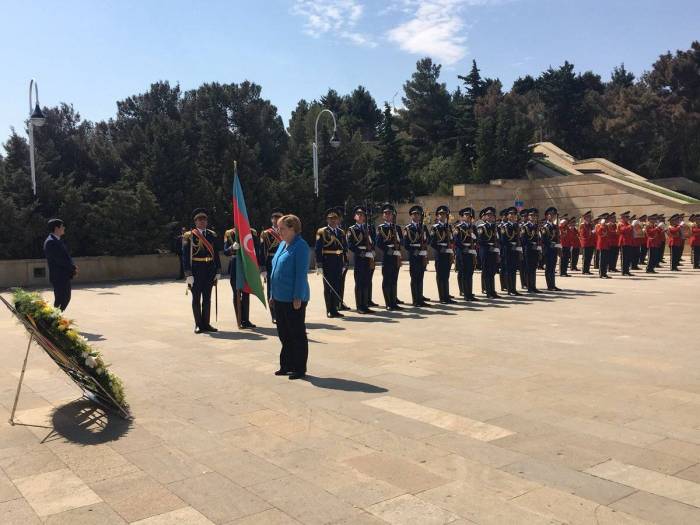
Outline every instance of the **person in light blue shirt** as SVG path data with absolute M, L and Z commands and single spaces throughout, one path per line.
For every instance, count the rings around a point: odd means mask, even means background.
M 301 222 L 296 215 L 285 215 L 278 220 L 279 233 L 282 239 L 273 259 L 268 277 L 270 285 L 270 304 L 274 305 L 277 321 L 278 335 L 282 344 L 280 355 L 280 368 L 274 375 L 282 376 L 287 375 L 291 380 L 305 377 L 308 355 L 308 343 L 305 324 L 305 314 L 310 295 L 308 276 L 310 248 L 301 235 Z

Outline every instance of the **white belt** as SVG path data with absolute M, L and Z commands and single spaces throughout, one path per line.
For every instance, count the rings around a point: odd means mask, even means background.
M 542 247 L 541 246 L 537 246 L 537 251 L 542 251 Z
M 420 247 L 421 245 L 416 243 L 412 243 L 411 245 L 410 243 L 410 247 Z
M 472 231 L 471 235 L 472 239 L 476 239 L 477 237 Z
M 447 243 L 437 243 L 438 246 L 446 246 L 449 244 Z
M 521 252 L 523 251 L 523 248 L 520 246 L 516 246 L 515 249 L 516 251 Z
M 500 253 L 500 249 L 495 247 L 489 247 L 489 252 L 498 253 Z
M 391 253 L 386 253 L 389 255 L 393 255 L 399 257 L 402 255 L 400 250 L 393 250 L 393 252 Z
M 478 252 L 474 249 L 469 249 L 468 252 L 470 254 L 476 255 L 477 253 Z
M 454 253 L 452 249 L 451 248 L 447 248 L 443 250 L 442 249 L 441 253 L 451 254 Z
M 369 258 L 373 259 L 375 256 L 374 252 L 368 251 L 370 252 L 366 252 L 364 256 L 368 258 Z
M 562 245 L 559 243 L 557 243 L 553 246 L 556 248 L 562 248 Z
M 394 246 L 394 244 L 389 244 L 385 245 L 387 248 L 393 248 Z
M 418 253 L 419 256 L 427 256 L 427 250 L 420 250 Z

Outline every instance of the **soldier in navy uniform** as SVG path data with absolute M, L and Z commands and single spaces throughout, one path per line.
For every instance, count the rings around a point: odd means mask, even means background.
M 54 307 L 59 308 L 63 311 L 65 311 L 71 299 L 71 281 L 77 272 L 77 268 L 72 259 L 65 244 L 61 239 L 65 232 L 65 227 L 64 222 L 60 219 L 56 218 L 48 221 L 49 234 L 44 242 L 44 250 L 48 265 L 49 273 L 49 280 L 53 287 L 54 291 Z
M 423 207 L 415 205 L 410 208 L 409 213 L 411 217 L 411 221 L 404 227 L 403 244 L 408 253 L 409 257 L 410 284 L 411 288 L 412 302 L 413 306 L 420 307 L 429 306 L 423 295 L 423 286 L 425 270 L 427 265 L 428 259 L 427 249 L 429 240 L 429 233 L 426 226 L 423 223 Z
M 371 270 L 374 266 L 374 242 L 368 226 L 366 223 L 366 211 L 364 207 L 360 206 L 356 206 L 353 211 L 356 223 L 348 228 L 347 235 L 347 245 L 349 250 L 353 252 L 354 262 L 355 298 L 357 312 L 363 314 L 374 313 L 370 308 L 370 288 Z
M 495 286 L 495 276 L 497 269 L 500 249 L 496 224 L 494 223 L 496 211 L 494 207 L 488 207 L 481 210 L 479 214 L 480 218 L 476 225 L 476 230 L 477 242 L 479 246 L 479 255 L 481 262 L 482 281 L 485 294 L 490 298 L 499 298 L 500 296 L 496 293 Z
M 499 261 L 498 270 L 501 292 L 508 292 L 507 277 L 507 271 L 505 259 L 506 255 L 501 248 L 501 242 L 500 238 L 503 226 L 507 221 L 507 217 L 508 209 L 503 209 L 499 214 L 499 221 L 495 224 L 499 239 L 499 249 L 501 249 L 501 257 Z
M 285 214 L 281 209 L 277 208 L 271 212 L 271 227 L 266 229 L 261 232 L 259 241 L 260 249 L 260 264 L 263 269 L 261 274 L 266 283 L 266 293 L 271 314 L 272 322 L 276 323 L 274 304 L 269 302 L 270 294 L 270 284 L 268 278 L 272 268 L 272 261 L 274 257 L 281 240 L 278 227 L 276 222 Z
M 561 249 L 560 236 L 560 231 L 556 221 L 557 219 L 558 210 L 554 207 L 550 207 L 545 210 L 545 221 L 541 228 L 541 236 L 545 266 L 545 277 L 548 291 L 557 291 L 561 290 L 556 286 L 556 267 L 558 254 Z
M 218 330 L 210 325 L 211 298 L 212 289 L 220 277 L 221 267 L 219 255 L 219 241 L 215 232 L 208 228 L 208 212 L 203 208 L 199 208 L 193 211 L 194 229 L 183 233 L 183 246 L 182 255 L 187 284 L 192 293 L 192 306 L 195 325 L 194 333 L 211 332 Z
M 338 290 L 341 300 L 339 307 L 339 311 L 346 311 L 351 310 L 344 301 L 345 283 L 349 267 L 349 260 L 347 251 L 346 250 L 342 274 L 341 275 L 340 285 L 340 289 Z M 345 211 L 344 207 L 338 206 L 335 208 L 339 216 L 339 227 L 345 231 L 348 231 L 343 228 L 343 222 Z
M 540 238 L 538 224 L 538 212 L 537 208 L 531 208 L 527 210 L 527 220 L 521 227 L 521 240 L 524 253 L 524 264 L 526 276 L 526 284 L 528 292 L 533 293 L 541 293 L 536 284 L 536 279 L 538 266 L 538 262 L 541 256 L 541 251 Z
M 233 293 L 233 299 L 234 311 L 236 316 L 237 324 L 241 329 L 249 329 L 257 327 L 249 320 L 250 302 L 250 295 L 249 293 L 237 288 L 237 277 L 236 258 L 240 249 L 240 244 L 237 231 L 235 227 L 226 231 L 224 235 L 224 254 L 231 257 L 228 268 L 230 279 L 230 283 Z M 264 265 L 264 261 L 262 257 L 260 242 L 256 230 L 251 228 L 251 232 L 254 248 L 259 266 L 263 269 L 262 273 L 265 274 Z
M 324 281 L 324 296 L 328 318 L 333 318 L 345 317 L 338 311 L 341 301 L 339 292 L 342 273 L 346 258 L 347 247 L 345 233 L 338 225 L 339 217 L 336 208 L 331 208 L 326 211 L 327 226 L 317 229 L 315 250 L 317 267 L 317 271 L 323 273 Z
M 524 208 L 518 214 L 518 244 L 521 248 L 521 255 L 518 266 L 520 278 L 521 289 L 526 290 L 527 288 L 527 247 L 523 243 L 523 238 L 522 233 L 524 224 L 528 221 L 528 209 Z
M 397 292 L 397 287 L 399 272 L 401 264 L 401 252 L 402 232 L 400 227 L 395 224 L 396 211 L 393 205 L 386 203 L 382 207 L 384 222 L 377 227 L 376 246 L 383 252 L 382 267 L 382 288 L 386 310 L 400 310 L 401 308 L 398 303 Z
M 435 257 L 436 277 L 440 304 L 452 304 L 456 302 L 451 299 L 449 292 L 449 283 L 450 271 L 454 255 L 453 246 L 453 237 L 452 228 L 448 221 L 450 212 L 448 206 L 442 205 L 437 208 L 436 213 L 437 222 L 432 227 L 430 233 L 430 244 L 435 252 Z
M 460 284 L 460 291 L 463 297 L 468 301 L 475 301 L 477 300 L 473 293 L 473 276 L 476 265 L 477 252 L 476 251 L 476 237 L 475 228 L 473 222 L 475 212 L 470 206 L 459 210 L 460 217 L 460 221 L 456 226 L 453 234 L 455 250 L 455 256 L 459 269 L 457 273 Z
M 519 226 L 517 222 L 517 210 L 514 206 L 503 210 L 505 219 L 500 226 L 500 239 L 501 273 L 504 277 L 506 290 L 509 296 L 517 296 L 521 294 L 516 289 L 516 275 L 522 251 L 520 243 L 520 235 Z

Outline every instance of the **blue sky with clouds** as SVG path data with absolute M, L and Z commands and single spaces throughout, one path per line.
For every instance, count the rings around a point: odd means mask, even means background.
M 300 98 L 315 99 L 332 87 L 345 94 L 358 85 L 365 85 L 379 102 L 395 100 L 399 106 L 402 84 L 409 78 L 419 57 L 428 56 L 443 64 L 443 78 L 451 88 L 476 58 L 484 76 L 499 77 L 508 88 L 515 78 L 572 60 L 578 70 L 591 69 L 607 78 L 614 66 L 622 62 L 636 74 L 643 72 L 664 51 L 688 48 L 693 39 L 700 39 L 700 9 L 696 0 L 385 0 L 357 0 L 159 1 L 28 1 L 0 0 L 0 48 L 2 52 L 0 87 L 0 142 L 8 137 L 11 125 L 21 130 L 26 117 L 28 80 L 34 76 L 39 83 L 41 104 L 72 103 L 86 120 L 107 119 L 116 113 L 116 101 L 148 89 L 150 82 L 168 80 L 189 90 L 204 82 L 239 82 L 246 79 L 262 84 L 263 95 L 275 104 L 286 121 Z

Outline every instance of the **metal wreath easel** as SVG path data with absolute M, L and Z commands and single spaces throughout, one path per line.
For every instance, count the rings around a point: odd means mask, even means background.
M 83 368 L 73 357 L 68 355 L 57 347 L 53 342 L 39 332 L 34 319 L 18 312 L 4 297 L 0 296 L 0 299 L 10 311 L 22 324 L 29 334 L 29 340 L 25 354 L 15 397 L 9 421 L 10 425 L 38 426 L 42 425 L 32 425 L 19 422 L 14 419 L 28 360 L 29 353 L 32 343 L 36 342 L 49 356 L 57 365 L 83 392 L 81 399 L 85 399 L 94 403 L 117 414 L 125 420 L 133 419 L 128 407 L 117 402 L 103 386 L 90 374 L 85 372 Z

